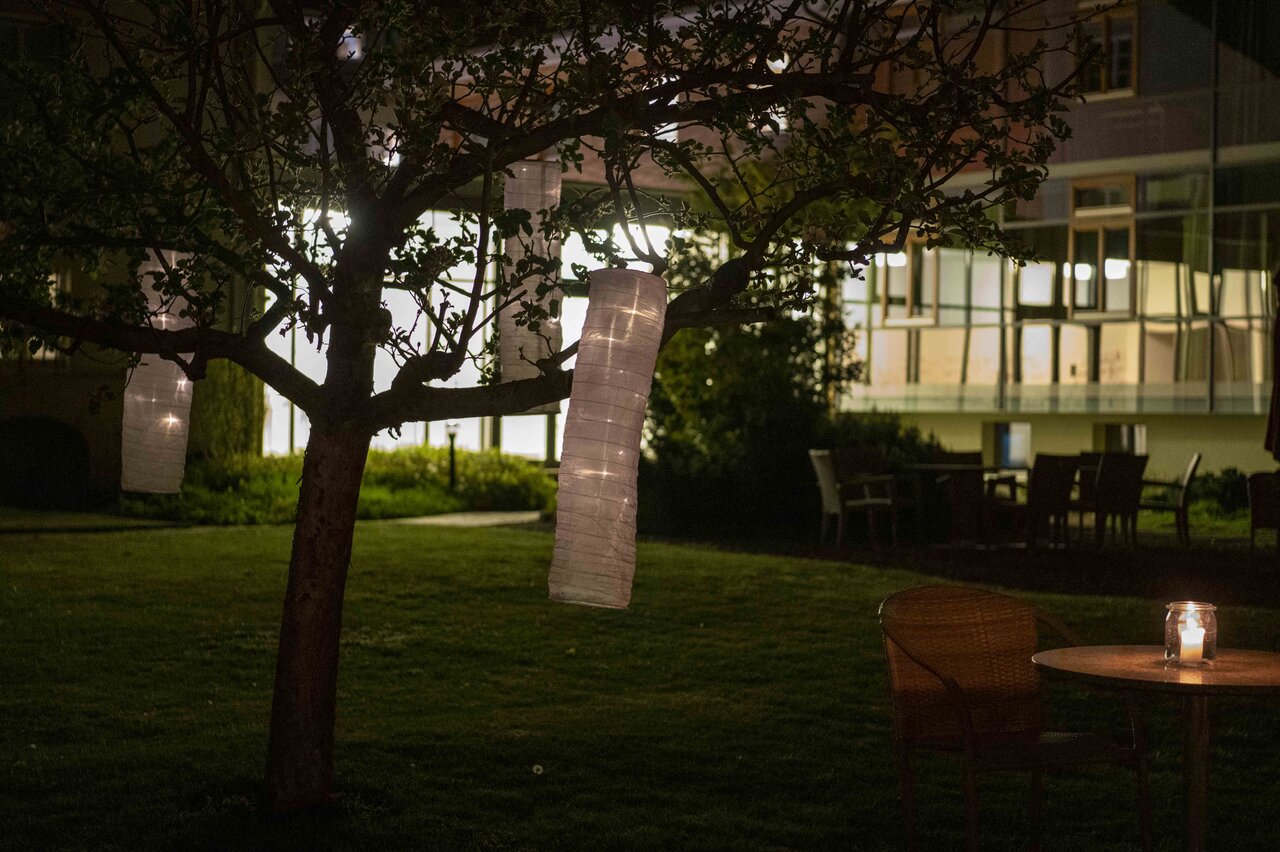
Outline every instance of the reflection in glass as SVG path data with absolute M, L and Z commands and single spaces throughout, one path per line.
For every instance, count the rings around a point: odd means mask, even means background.
M 938 281 L 939 325 L 964 325 L 967 315 L 966 293 L 968 272 L 968 252 L 962 249 L 948 248 L 937 249 L 938 260 Z
M 1090 336 L 1089 329 L 1083 325 L 1070 324 L 1062 326 L 1059 336 L 1059 383 L 1066 385 L 1081 385 L 1089 382 L 1090 346 Z
M 1076 231 L 1072 264 L 1070 271 L 1074 284 L 1074 305 L 1076 309 L 1097 309 L 1096 267 L 1099 254 L 1099 235 L 1097 231 Z
M 1052 383 L 1053 345 L 1053 327 L 1046 324 L 1027 324 L 1022 327 L 1020 336 L 1021 344 L 1021 383 L 1025 385 L 1047 385 Z
M 1104 230 L 1104 241 L 1105 253 L 1103 263 L 1103 285 L 1105 297 L 1105 311 L 1129 312 L 1131 306 L 1130 293 L 1130 262 L 1129 258 L 1130 232 L 1127 228 L 1109 228 Z

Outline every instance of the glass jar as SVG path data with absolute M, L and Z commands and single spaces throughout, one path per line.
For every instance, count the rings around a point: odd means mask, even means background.
M 1175 601 L 1167 604 L 1167 613 L 1165 621 L 1165 660 L 1185 666 L 1197 666 L 1213 660 L 1216 654 L 1217 635 L 1216 606 L 1198 601 Z

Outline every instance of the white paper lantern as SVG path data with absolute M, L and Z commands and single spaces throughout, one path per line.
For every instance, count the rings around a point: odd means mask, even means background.
M 123 399 L 121 489 L 125 491 L 155 493 L 177 493 L 180 489 L 184 473 L 193 385 L 178 365 L 153 354 L 143 356 L 143 361 L 132 371 Z M 149 273 L 160 272 L 164 268 L 154 256 L 139 268 L 151 312 L 164 310 L 151 320 L 156 328 L 174 330 L 192 325 L 190 318 L 178 316 L 187 304 L 181 297 L 163 307 L 163 296 L 152 289 L 154 279 Z M 165 257 L 171 267 L 181 258 L 177 253 L 166 252 Z
M 578 351 L 567 418 L 559 477 L 556 541 L 549 579 L 550 597 L 559 601 L 623 609 L 629 604 L 635 561 L 637 476 L 642 426 L 664 322 L 667 292 L 665 281 L 654 275 L 624 268 L 591 272 L 588 306 Z
M 530 252 L 539 257 L 560 259 L 560 241 L 548 241 L 542 233 L 539 211 L 553 208 L 559 204 L 561 191 L 561 165 L 555 160 L 542 161 L 526 160 L 511 166 L 513 176 L 505 179 L 504 204 L 506 209 L 523 209 L 531 212 L 532 236 L 508 237 L 504 249 L 511 261 L 506 270 L 507 277 L 515 275 L 515 265 Z M 517 302 L 501 310 L 498 320 L 501 380 L 505 382 L 538 377 L 540 373 L 534 363 L 559 351 L 562 346 L 562 332 L 559 320 L 541 321 L 537 333 L 527 326 L 516 325 L 515 317 L 521 308 Z M 540 276 L 531 276 L 515 286 L 515 291 L 526 290 L 525 301 L 535 301 Z M 560 409 L 558 401 L 529 409 L 526 413 L 557 413 Z M 543 304 L 558 296 L 558 291 L 554 290 L 541 297 Z

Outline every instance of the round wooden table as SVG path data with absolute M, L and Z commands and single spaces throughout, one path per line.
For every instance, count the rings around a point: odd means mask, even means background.
M 1108 689 L 1132 692 L 1164 693 L 1184 697 L 1184 720 L 1183 767 L 1186 802 L 1186 848 L 1195 852 L 1204 852 L 1207 821 L 1207 788 L 1209 753 L 1209 729 L 1208 700 L 1210 696 L 1280 696 L 1280 654 L 1265 651 L 1218 649 L 1215 660 L 1201 667 L 1183 667 L 1164 661 L 1164 646 L 1082 646 L 1045 651 L 1034 655 L 1033 662 L 1045 673 Z

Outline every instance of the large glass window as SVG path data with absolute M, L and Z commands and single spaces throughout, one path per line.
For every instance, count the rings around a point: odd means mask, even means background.
M 995 462 L 998 467 L 1007 468 L 1025 468 L 1029 466 L 1030 456 L 1031 424 L 1026 422 L 994 423 Z
M 900 320 L 937 321 L 939 258 L 937 251 L 928 250 L 921 244 L 908 245 L 907 251 L 882 255 L 876 257 L 876 271 L 881 284 L 883 318 L 887 321 Z
M 1134 11 L 1132 7 L 1123 7 L 1106 12 L 1095 13 L 1080 26 L 1079 37 L 1081 50 L 1090 42 L 1101 48 L 1102 54 L 1098 62 L 1086 67 L 1080 80 L 1080 91 L 1084 93 L 1132 94 L 1134 89 L 1137 56 L 1134 43 L 1135 25 Z
M 1077 182 L 1073 192 L 1070 267 L 1063 271 L 1070 274 L 1073 309 L 1077 311 L 1100 311 L 1129 314 L 1133 312 L 1133 202 L 1135 183 L 1131 177 Z

